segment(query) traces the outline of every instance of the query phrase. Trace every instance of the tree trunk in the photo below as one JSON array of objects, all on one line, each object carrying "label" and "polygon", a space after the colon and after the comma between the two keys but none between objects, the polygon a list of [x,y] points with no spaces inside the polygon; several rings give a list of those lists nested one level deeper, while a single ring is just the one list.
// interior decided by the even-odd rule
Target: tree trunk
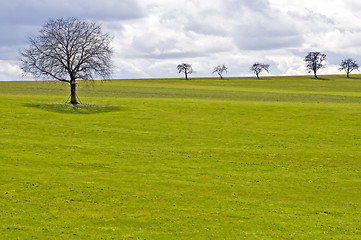
[{"label": "tree trunk", "polygon": [[223,78],[223,77],[220,73],[219,75],[222,80]]},{"label": "tree trunk", "polygon": [[260,74],[256,73],[257,79],[259,79],[259,75]]},{"label": "tree trunk", "polygon": [[349,78],[349,71],[347,71],[347,78]]},{"label": "tree trunk", "polygon": [[314,76],[317,80],[318,77],[317,76],[316,71],[314,71]]},{"label": "tree trunk", "polygon": [[78,100],[77,102],[76,93],[76,84],[75,80],[73,80],[70,82],[71,92],[71,99],[70,103],[74,105],[79,104]]},{"label": "tree trunk", "polygon": [[188,76],[186,75],[188,75],[186,71],[185,73],[185,77],[187,81],[188,80]]}]

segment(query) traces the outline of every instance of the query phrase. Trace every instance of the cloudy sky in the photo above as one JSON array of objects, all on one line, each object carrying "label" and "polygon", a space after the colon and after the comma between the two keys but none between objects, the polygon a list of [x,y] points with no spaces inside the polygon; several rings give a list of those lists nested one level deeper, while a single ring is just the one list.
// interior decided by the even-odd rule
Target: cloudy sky
[{"label": "cloudy sky", "polygon": [[194,70],[193,77],[204,77],[213,76],[212,71],[218,64],[225,64],[229,69],[227,76],[249,76],[254,74],[249,69],[254,62],[262,62],[270,64],[270,75],[302,75],[307,74],[303,60],[309,51],[319,51],[327,54],[327,67],[318,73],[339,73],[337,65],[345,58],[352,58],[361,62],[361,2],[356,0],[184,0],[13,0],[0,2],[0,80],[24,80],[30,77],[24,77],[19,67],[20,51],[28,46],[28,37],[35,35],[47,20],[63,17],[74,17],[97,22],[102,25],[103,31],[109,33],[114,37],[113,44],[114,53],[113,57],[114,73],[112,78],[142,78],[181,77],[176,70],[177,63],[191,63]]}]

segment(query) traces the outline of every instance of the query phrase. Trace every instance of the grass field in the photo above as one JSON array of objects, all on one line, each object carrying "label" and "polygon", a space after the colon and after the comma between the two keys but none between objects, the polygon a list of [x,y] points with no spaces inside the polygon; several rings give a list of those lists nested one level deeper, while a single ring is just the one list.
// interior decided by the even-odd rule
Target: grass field
[{"label": "grass field", "polygon": [[322,76],[319,80],[309,77],[271,77],[258,80],[254,78],[204,79],[181,80],[177,79],[121,80],[99,82],[79,83],[78,94],[84,105],[73,107],[64,103],[69,95],[69,86],[56,82],[0,82],[0,239],[343,239],[361,239],[361,75],[356,75],[350,79],[341,76]]}]

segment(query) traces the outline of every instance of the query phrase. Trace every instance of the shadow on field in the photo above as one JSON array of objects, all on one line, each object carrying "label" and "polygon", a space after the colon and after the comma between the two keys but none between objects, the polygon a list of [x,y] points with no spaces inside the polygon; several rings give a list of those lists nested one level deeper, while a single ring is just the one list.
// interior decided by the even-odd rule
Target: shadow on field
[{"label": "shadow on field", "polygon": [[112,112],[125,110],[117,106],[102,105],[88,104],[80,104],[76,105],[61,103],[34,103],[32,104],[23,104],[27,107],[37,108],[40,109],[53,112],[71,114],[94,114]]},{"label": "shadow on field", "polygon": [[314,77],[311,79],[322,81],[335,81],[335,79],[333,79],[322,77],[314,78]]}]

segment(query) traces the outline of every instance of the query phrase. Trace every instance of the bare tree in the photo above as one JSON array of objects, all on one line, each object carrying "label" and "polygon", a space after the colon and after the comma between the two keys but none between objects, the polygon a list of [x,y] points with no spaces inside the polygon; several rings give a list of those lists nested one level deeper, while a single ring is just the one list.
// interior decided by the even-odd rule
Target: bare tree
[{"label": "bare tree", "polygon": [[212,73],[212,74],[216,73],[221,77],[219,78],[223,79],[223,75],[222,77],[223,72],[227,72],[228,68],[223,64],[222,66],[220,65],[217,66]]},{"label": "bare tree", "polygon": [[259,73],[263,71],[264,69],[267,72],[269,72],[269,64],[259,63],[254,63],[252,67],[251,66],[251,71],[254,71],[258,79],[259,79]]},{"label": "bare tree", "polygon": [[188,74],[191,74],[193,71],[191,64],[183,63],[181,65],[180,63],[177,67],[178,71],[178,73],[182,73],[182,71],[185,75],[185,77],[188,81]]},{"label": "bare tree", "polygon": [[320,69],[325,67],[325,64],[322,62],[326,61],[326,55],[319,52],[309,52],[307,56],[305,57],[304,61],[306,62],[306,66],[309,73],[312,72],[314,73],[315,78],[319,78],[317,76],[317,71]]},{"label": "bare tree", "polygon": [[341,62],[339,70],[342,71],[343,69],[346,73],[347,74],[347,78],[349,78],[349,74],[354,70],[358,70],[359,66],[356,61],[352,60],[354,59],[349,58],[349,59],[342,60],[342,62]]},{"label": "bare tree", "polygon": [[39,35],[30,39],[30,48],[21,51],[22,59],[22,63],[21,67],[24,72],[33,74],[35,77],[55,79],[70,84],[71,94],[71,104],[78,104],[76,93],[76,79],[91,80],[95,76],[99,76],[104,79],[111,75],[111,58],[112,52],[110,45],[112,38],[107,34],[103,34],[100,26],[93,22],[82,21],[75,18],[61,18],[56,20],[49,20],[41,29]]}]

